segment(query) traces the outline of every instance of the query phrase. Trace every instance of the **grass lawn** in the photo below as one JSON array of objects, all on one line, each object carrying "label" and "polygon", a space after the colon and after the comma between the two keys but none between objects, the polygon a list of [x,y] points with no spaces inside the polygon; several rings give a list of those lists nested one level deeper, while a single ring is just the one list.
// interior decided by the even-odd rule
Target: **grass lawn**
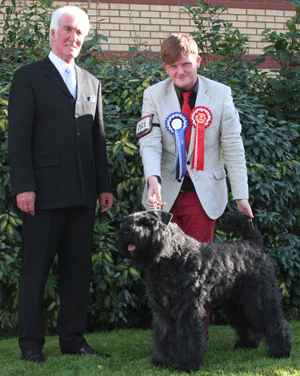
[{"label": "grass lawn", "polygon": [[[47,375],[76,376],[157,376],[186,375],[175,371],[174,366],[167,369],[153,366],[150,361],[151,355],[151,330],[120,330],[120,331],[93,333],[86,335],[89,344],[98,351],[108,353],[112,355],[111,359],[103,360],[97,356],[87,357],[61,355],[57,336],[48,336],[43,351],[47,363],[37,364],[23,361],[18,347],[17,338],[4,339],[0,340],[0,376],[7,376],[43,376]],[[281,360],[270,359],[266,357],[267,349],[263,342],[259,349],[246,351],[240,350],[233,352],[232,349],[235,342],[235,334],[231,328],[222,326],[211,326],[207,354],[199,371],[192,374],[201,376],[233,376],[237,375],[258,376],[300,376],[300,322],[290,322],[290,328],[292,335],[292,342],[293,346],[290,358]]]}]

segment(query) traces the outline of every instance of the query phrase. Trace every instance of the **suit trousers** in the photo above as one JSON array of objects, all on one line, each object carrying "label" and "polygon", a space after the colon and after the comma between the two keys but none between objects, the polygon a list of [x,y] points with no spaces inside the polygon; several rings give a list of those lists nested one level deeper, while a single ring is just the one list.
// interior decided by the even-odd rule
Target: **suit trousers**
[{"label": "suit trousers", "polygon": [[183,191],[185,192],[180,192],[173,205],[170,211],[171,214],[173,214],[172,222],[176,223],[183,230],[185,234],[192,237],[201,242],[213,242],[214,235],[215,221],[208,217],[202,206],[198,197],[195,191]]},{"label": "suit trousers", "polygon": [[76,351],[86,344],[83,334],[86,325],[89,299],[89,289],[91,270],[91,255],[95,214],[95,209],[84,206],[75,206],[61,209],[43,210],[37,210],[34,216],[24,213],[23,217],[22,240],[22,265],[19,283],[18,310],[19,318],[19,345],[22,350],[41,350],[44,344],[45,325],[43,311],[43,298],[45,285],[56,254],[58,254],[58,260],[59,278],[58,283],[61,306],[58,318],[57,328],[60,340],[61,351],[69,352]]}]

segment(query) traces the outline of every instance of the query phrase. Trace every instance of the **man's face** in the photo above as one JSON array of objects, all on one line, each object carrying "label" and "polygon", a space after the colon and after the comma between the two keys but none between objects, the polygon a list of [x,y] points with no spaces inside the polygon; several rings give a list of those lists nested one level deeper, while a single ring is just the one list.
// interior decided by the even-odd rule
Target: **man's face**
[{"label": "man's face", "polygon": [[61,17],[60,24],[59,28],[57,32],[53,30],[51,31],[52,45],[52,52],[57,56],[66,62],[69,63],[76,57],[78,56],[82,46],[84,40],[82,23],[81,25],[80,20],[71,15],[66,14]]},{"label": "man's face", "polygon": [[167,73],[170,77],[173,83],[179,88],[183,90],[187,91],[191,90],[194,85],[196,84],[197,80],[197,70],[200,66],[201,58],[193,54],[184,54],[181,59],[170,65],[165,63],[163,64],[165,69]]}]

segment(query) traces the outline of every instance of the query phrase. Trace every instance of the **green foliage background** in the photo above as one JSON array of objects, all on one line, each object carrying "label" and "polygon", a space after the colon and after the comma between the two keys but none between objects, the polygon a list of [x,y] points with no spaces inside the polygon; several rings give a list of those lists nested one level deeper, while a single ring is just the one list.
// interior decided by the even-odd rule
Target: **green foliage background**
[{"label": "green foliage background", "polygon": [[[269,44],[261,58],[249,62],[244,58],[248,51],[247,38],[220,17],[227,8],[220,5],[215,7],[201,0],[194,7],[189,4],[184,4],[182,11],[187,12],[194,21],[196,29],[194,33],[203,61],[199,73],[231,86],[236,106],[241,118],[249,176],[250,198],[256,219],[264,237],[266,250],[271,256],[277,268],[279,282],[284,298],[284,306],[289,317],[299,317],[300,307],[300,191],[299,186],[300,176],[299,138],[300,125],[299,103],[300,93],[299,71],[300,43],[299,32],[300,0],[295,0],[291,3],[296,6],[295,16],[287,22],[287,33],[279,33],[266,29],[262,37]],[[77,63],[99,78],[102,84],[107,146],[115,204],[110,213],[100,214],[97,208],[94,232],[94,245],[92,258],[91,301],[89,315],[89,329],[108,329],[124,327],[147,327],[149,323],[149,314],[143,281],[135,269],[119,254],[116,244],[116,232],[124,215],[141,209],[141,191],[144,184],[142,167],[134,134],[135,125],[140,116],[144,89],[166,77],[159,58],[149,51],[140,52],[139,45],[131,49],[130,57],[117,55],[107,59],[100,46],[108,40],[95,32],[84,44],[81,55]],[[7,112],[9,88],[13,73],[22,65],[43,58],[49,53],[48,32],[52,0],[44,0],[38,9],[34,3],[18,8],[1,3],[0,12],[4,14],[4,37],[0,43],[0,280],[0,323],[2,330],[14,330],[17,325],[17,284],[20,271],[20,248],[22,225],[22,216],[10,194],[9,168],[7,150]],[[55,328],[59,305],[59,297],[57,293],[57,263],[55,263],[49,276],[45,292],[45,309],[48,330],[52,332]],[[279,70],[271,76],[258,68],[266,56],[272,56],[279,64]],[[226,238],[217,225],[215,241],[221,241]],[[233,209],[235,204],[230,197],[229,210]]]}]

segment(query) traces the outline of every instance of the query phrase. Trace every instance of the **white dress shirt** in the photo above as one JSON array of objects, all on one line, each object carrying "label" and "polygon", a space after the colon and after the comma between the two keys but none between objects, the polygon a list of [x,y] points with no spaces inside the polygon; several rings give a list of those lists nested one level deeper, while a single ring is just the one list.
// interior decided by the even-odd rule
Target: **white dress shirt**
[{"label": "white dress shirt", "polygon": [[69,67],[71,71],[72,77],[72,79],[75,89],[77,85],[76,80],[75,65],[73,60],[73,62],[69,64],[64,61],[57,56],[51,51],[50,50],[49,56],[48,56],[50,60],[54,65],[59,72],[65,83],[66,83],[66,68]]}]

